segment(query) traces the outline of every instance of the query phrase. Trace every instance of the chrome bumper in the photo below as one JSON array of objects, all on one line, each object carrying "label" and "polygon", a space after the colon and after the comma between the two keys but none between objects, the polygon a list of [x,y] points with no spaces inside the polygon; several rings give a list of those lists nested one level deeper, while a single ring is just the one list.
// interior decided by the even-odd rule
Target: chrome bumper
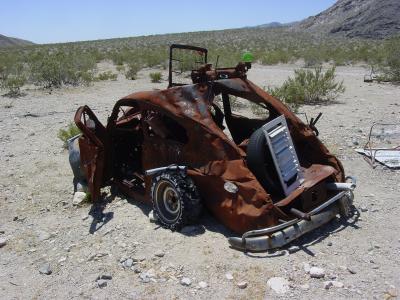
[{"label": "chrome bumper", "polygon": [[353,191],[356,186],[356,180],[352,177],[348,177],[352,182],[347,186],[339,185],[326,187],[340,192],[319,206],[308,213],[309,219],[307,220],[297,218],[273,227],[257,230],[249,231],[243,234],[242,237],[231,237],[227,239],[233,248],[244,251],[255,252],[265,251],[282,247],[303,235],[327,223],[339,214],[343,214],[349,206],[351,206],[354,198]]}]

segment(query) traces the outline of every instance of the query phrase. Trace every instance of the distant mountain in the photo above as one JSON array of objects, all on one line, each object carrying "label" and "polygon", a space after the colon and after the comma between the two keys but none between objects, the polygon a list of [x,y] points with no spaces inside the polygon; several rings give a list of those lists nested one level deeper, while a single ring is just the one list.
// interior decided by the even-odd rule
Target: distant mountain
[{"label": "distant mountain", "polygon": [[333,35],[339,35],[349,37],[371,38],[378,39],[385,38],[400,34],[400,0],[339,0],[333,6],[317,15],[309,18],[292,27],[296,30]]},{"label": "distant mountain", "polygon": [[249,26],[244,28],[275,28],[288,27],[293,26],[299,23],[299,22],[282,23],[278,22],[272,22],[268,23],[255,26]]},{"label": "distant mountain", "polygon": [[19,46],[31,45],[35,43],[26,40],[15,38],[5,36],[0,34],[0,47]]}]

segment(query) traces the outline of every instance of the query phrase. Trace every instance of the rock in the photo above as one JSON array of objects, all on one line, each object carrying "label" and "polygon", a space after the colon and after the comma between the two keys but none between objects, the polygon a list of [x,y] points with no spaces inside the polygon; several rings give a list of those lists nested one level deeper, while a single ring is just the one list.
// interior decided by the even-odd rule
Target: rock
[{"label": "rock", "polygon": [[328,242],[327,245],[328,246],[332,246],[334,244],[332,242]]},{"label": "rock", "polygon": [[345,285],[341,282],[337,281],[325,281],[324,284],[324,288],[328,290],[329,289],[332,287],[339,288],[343,288],[344,286]]},{"label": "rock", "polygon": [[155,253],[155,256],[158,257],[164,257],[165,253],[163,251],[159,251]]},{"label": "rock", "polygon": [[354,146],[358,146],[359,144],[359,142],[355,139],[353,139],[352,142]]},{"label": "rock", "polygon": [[309,273],[311,268],[311,267],[309,263],[303,263],[303,268],[306,273]]},{"label": "rock", "polygon": [[198,235],[204,232],[206,232],[205,231],[204,227],[197,225],[188,225],[190,226],[186,226],[181,229],[180,232],[181,233],[185,235],[191,236],[195,235]]},{"label": "rock", "polygon": [[324,289],[328,289],[327,290],[329,289],[333,286],[332,281],[325,281],[324,284]]},{"label": "rock", "polygon": [[241,289],[243,289],[247,288],[248,284],[246,281],[241,281],[237,283],[237,286]]},{"label": "rock", "polygon": [[185,277],[183,277],[180,282],[182,284],[180,285],[186,286],[190,286],[191,284],[191,280],[189,278]]},{"label": "rock", "polygon": [[139,278],[143,281],[141,282],[146,283],[150,282],[150,278],[148,277],[146,272],[142,273],[140,273]]},{"label": "rock", "polygon": [[132,267],[133,263],[133,259],[129,258],[127,259],[123,262],[123,267],[128,268]]},{"label": "rock", "polygon": [[206,282],[202,281],[201,280],[198,284],[199,288],[202,289],[209,287],[208,286],[208,284]]},{"label": "rock", "polygon": [[294,253],[300,250],[300,247],[294,245],[292,246],[291,246],[287,249],[290,254]]},{"label": "rock", "polygon": [[367,212],[368,210],[368,208],[364,206],[363,206],[361,207],[360,208],[361,212]]},{"label": "rock", "polygon": [[300,285],[300,288],[305,291],[310,289],[310,285],[308,284],[302,284],[304,285]]},{"label": "rock", "polygon": [[53,237],[54,236],[49,233],[44,231],[40,231],[38,235],[39,242],[40,241],[42,242],[49,239]]},{"label": "rock", "polygon": [[267,282],[267,286],[276,293],[279,294],[284,294],[289,291],[289,282],[285,278],[279,277],[271,277]]},{"label": "rock", "polygon": [[49,263],[44,263],[46,264],[41,265],[39,269],[39,273],[47,275],[49,275],[53,272],[52,271],[51,267]]},{"label": "rock", "polygon": [[108,282],[107,284],[107,280],[100,279],[96,281],[97,285],[99,288],[103,288],[107,286]]},{"label": "rock", "polygon": [[74,206],[78,206],[82,204],[86,199],[86,194],[87,193],[78,191],[76,192],[75,192],[72,203]]},{"label": "rock", "polygon": [[348,272],[352,274],[356,274],[358,272],[352,267],[347,267]]},{"label": "rock", "polygon": [[386,293],[389,297],[390,298],[396,298],[398,296],[398,292],[395,286],[390,286],[386,292]]},{"label": "rock", "polygon": [[225,275],[226,279],[231,280],[233,280],[233,275],[230,273],[226,273]]},{"label": "rock", "polygon": [[112,280],[112,275],[106,274],[104,274],[99,276],[98,275],[97,280]]},{"label": "rock", "polygon": [[7,240],[4,238],[0,238],[0,248],[4,247],[7,243]]},{"label": "rock", "polygon": [[157,215],[153,212],[155,211],[151,210],[148,215],[149,219],[151,223],[156,223],[158,220]]},{"label": "rock", "polygon": [[309,273],[311,278],[321,278],[325,277],[325,273],[324,269],[317,267],[311,267]]}]

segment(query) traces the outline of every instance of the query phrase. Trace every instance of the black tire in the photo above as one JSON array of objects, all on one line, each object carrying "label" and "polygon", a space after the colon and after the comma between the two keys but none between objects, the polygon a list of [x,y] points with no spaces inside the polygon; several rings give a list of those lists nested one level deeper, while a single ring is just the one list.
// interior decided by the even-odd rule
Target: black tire
[{"label": "black tire", "polygon": [[202,211],[202,203],[198,193],[196,187],[191,178],[179,172],[167,171],[153,177],[151,190],[151,194],[154,212],[162,226],[175,231],[180,229],[186,225],[196,223]]},{"label": "black tire", "polygon": [[265,135],[261,127],[251,135],[247,148],[247,164],[249,169],[255,176],[264,189],[270,194],[282,194],[282,189],[279,184],[279,179],[267,144]]}]

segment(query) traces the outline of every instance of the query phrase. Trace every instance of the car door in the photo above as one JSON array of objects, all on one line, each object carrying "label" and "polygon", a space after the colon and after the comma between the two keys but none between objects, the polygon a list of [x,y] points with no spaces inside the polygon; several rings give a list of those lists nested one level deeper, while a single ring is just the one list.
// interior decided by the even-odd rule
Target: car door
[{"label": "car door", "polygon": [[93,201],[98,200],[100,193],[100,189],[103,185],[106,179],[105,176],[105,150],[106,152],[107,131],[92,111],[88,106],[82,106],[77,110],[74,120],[77,126],[81,130],[82,135],[79,139],[80,156],[81,162],[81,167],[85,174],[87,179],[89,191]]}]

